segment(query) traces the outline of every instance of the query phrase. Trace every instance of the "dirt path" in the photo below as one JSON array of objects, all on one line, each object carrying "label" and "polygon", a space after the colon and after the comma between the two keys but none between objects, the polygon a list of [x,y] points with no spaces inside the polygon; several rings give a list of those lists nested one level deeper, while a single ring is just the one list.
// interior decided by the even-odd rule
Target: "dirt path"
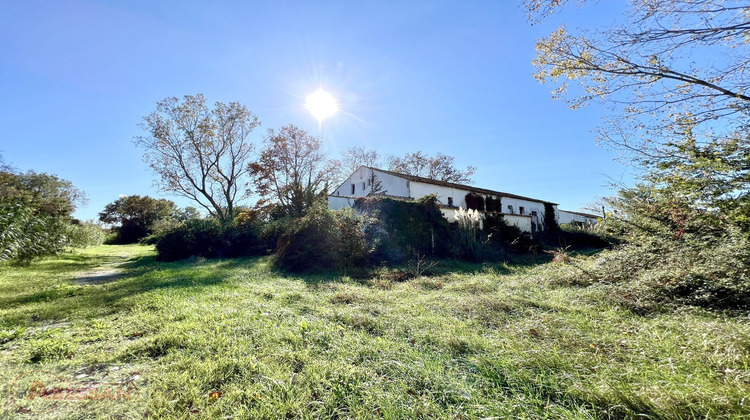
[{"label": "dirt path", "polygon": [[87,271],[76,274],[75,279],[78,284],[87,284],[94,285],[107,283],[115,281],[122,277],[124,270],[120,267],[130,259],[133,255],[126,253],[122,253],[111,257],[111,261],[106,262],[100,266]]}]

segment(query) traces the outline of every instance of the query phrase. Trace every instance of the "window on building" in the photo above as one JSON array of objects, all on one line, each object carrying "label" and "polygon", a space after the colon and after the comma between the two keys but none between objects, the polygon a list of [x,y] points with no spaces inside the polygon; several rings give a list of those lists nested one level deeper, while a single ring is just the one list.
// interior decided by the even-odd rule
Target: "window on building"
[{"label": "window on building", "polygon": [[355,184],[352,183],[351,186],[351,194],[354,195],[355,193],[355,186],[356,188]]},{"label": "window on building", "polygon": [[453,197],[447,197],[448,202],[448,206],[451,207],[453,207],[454,206],[453,201]]},{"label": "window on building", "polygon": [[536,217],[538,215],[537,211],[533,210],[531,212],[531,216]]},{"label": "window on building", "polygon": [[525,208],[522,206],[520,206],[519,209],[519,214],[524,215],[525,213]]},{"label": "window on building", "polygon": [[513,206],[512,205],[508,205],[507,207],[508,211],[509,214],[513,214],[514,212]]},{"label": "window on building", "polygon": [[367,184],[369,187],[372,183],[372,179],[370,178],[368,178],[367,183]]},{"label": "window on building", "polygon": [[362,190],[364,191],[366,187],[365,186],[365,182],[362,182]]}]

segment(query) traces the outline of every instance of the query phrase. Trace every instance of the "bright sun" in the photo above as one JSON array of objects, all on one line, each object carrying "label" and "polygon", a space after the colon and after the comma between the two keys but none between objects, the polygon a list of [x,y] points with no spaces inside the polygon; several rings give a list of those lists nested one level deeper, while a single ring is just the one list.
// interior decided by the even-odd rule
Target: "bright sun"
[{"label": "bright sun", "polygon": [[336,114],[339,110],[338,103],[332,95],[322,89],[319,89],[307,96],[305,107],[319,122]]}]

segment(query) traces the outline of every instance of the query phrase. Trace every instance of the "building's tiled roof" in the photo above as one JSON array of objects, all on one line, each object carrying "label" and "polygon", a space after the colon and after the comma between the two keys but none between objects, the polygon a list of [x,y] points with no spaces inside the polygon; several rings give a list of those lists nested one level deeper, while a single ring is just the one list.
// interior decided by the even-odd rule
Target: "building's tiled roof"
[{"label": "building's tiled roof", "polygon": [[364,166],[373,170],[399,177],[412,181],[447,187],[461,189],[480,194],[494,195],[496,196],[512,198],[543,203],[549,203],[553,205],[557,205],[557,203],[532,198],[509,193],[492,190],[449,182],[436,180],[419,176],[409,175],[377,168]]}]

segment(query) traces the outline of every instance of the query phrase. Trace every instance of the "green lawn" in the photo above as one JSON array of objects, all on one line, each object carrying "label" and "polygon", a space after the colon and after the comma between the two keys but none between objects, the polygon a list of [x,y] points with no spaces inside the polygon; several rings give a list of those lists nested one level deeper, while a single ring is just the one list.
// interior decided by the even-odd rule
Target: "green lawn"
[{"label": "green lawn", "polygon": [[[271,271],[267,258],[156,263],[152,248],[143,246],[103,246],[38,262],[27,268],[0,267],[0,418],[357,418],[738,418],[750,416],[750,320],[747,314],[722,314],[689,307],[643,317],[606,303],[607,288],[566,286],[550,280],[559,267],[551,263],[530,267],[453,264],[454,272],[396,283],[383,279],[359,280],[336,276],[293,276]],[[69,384],[128,382],[129,398],[92,400],[25,400],[17,388],[34,375],[54,375]],[[111,283],[79,285],[75,275],[111,262],[124,260],[122,277]],[[27,414],[17,406],[50,411]]]}]

